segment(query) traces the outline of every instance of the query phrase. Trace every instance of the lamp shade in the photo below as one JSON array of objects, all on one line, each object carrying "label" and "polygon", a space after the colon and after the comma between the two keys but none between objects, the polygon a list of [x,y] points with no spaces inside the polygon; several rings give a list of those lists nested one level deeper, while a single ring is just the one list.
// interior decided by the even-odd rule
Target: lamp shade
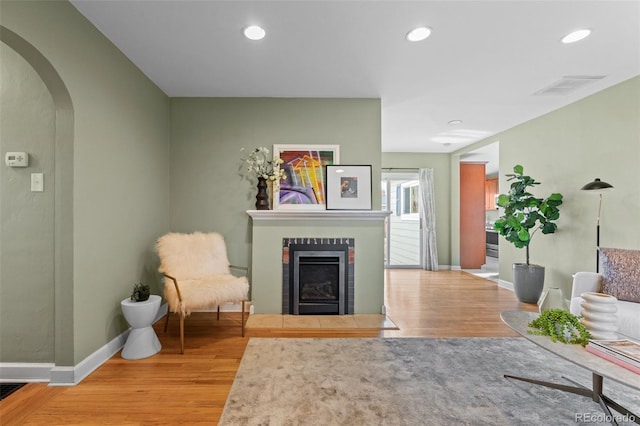
[{"label": "lamp shade", "polygon": [[598,177],[595,180],[584,185],[581,189],[581,190],[590,191],[598,191],[598,192],[610,190],[614,189],[614,187],[610,184],[606,182],[601,181]]}]

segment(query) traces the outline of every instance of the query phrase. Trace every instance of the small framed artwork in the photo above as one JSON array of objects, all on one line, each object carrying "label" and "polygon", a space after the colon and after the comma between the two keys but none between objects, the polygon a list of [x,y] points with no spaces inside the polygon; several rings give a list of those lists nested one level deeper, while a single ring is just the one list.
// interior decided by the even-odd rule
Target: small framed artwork
[{"label": "small framed artwork", "polygon": [[274,158],[282,160],[281,169],[283,169],[286,177],[274,185],[273,202],[273,209],[322,210],[326,209],[325,190],[325,166],[339,164],[339,145],[279,145],[275,144],[273,148]]},{"label": "small framed artwork", "polygon": [[371,179],[372,171],[370,165],[326,165],[326,172],[327,181],[326,186],[326,208],[329,210],[371,210],[372,206],[372,184]]}]

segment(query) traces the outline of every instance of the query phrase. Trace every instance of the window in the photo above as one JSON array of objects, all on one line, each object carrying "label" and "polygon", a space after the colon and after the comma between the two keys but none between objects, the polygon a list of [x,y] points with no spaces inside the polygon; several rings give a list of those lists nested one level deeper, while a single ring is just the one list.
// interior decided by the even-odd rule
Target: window
[{"label": "window", "polygon": [[402,220],[419,220],[419,181],[410,181],[402,184],[401,187],[401,214]]},{"label": "window", "polygon": [[387,209],[392,210],[392,214],[385,220],[385,268],[418,268],[420,264],[421,239],[419,213],[420,208],[419,201],[419,181],[417,172],[404,172],[400,173],[382,172],[382,185],[383,191],[382,204]]}]

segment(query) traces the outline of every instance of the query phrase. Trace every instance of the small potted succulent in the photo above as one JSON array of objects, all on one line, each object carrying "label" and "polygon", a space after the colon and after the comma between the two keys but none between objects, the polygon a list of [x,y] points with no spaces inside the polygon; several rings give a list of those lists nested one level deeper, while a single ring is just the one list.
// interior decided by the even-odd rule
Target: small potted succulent
[{"label": "small potted succulent", "polygon": [[590,333],[580,321],[581,316],[576,316],[562,309],[555,308],[543,312],[540,316],[527,325],[535,330],[529,330],[529,334],[549,336],[553,342],[559,341],[565,343],[576,344],[580,344],[584,347],[592,337]]},{"label": "small potted succulent", "polygon": [[139,302],[145,301],[149,299],[150,295],[150,289],[149,285],[144,284],[141,282],[135,284],[130,298],[132,301]]}]

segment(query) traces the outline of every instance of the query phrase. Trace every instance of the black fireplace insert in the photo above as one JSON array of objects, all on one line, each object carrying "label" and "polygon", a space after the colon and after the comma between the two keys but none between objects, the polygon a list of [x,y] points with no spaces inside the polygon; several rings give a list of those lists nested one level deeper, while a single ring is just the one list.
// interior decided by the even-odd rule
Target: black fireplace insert
[{"label": "black fireplace insert", "polygon": [[353,239],[335,242],[336,239],[299,239],[303,241],[292,242],[287,241],[284,248],[283,264],[284,268],[283,293],[284,298],[283,313],[298,315],[313,314],[343,315],[353,313]]},{"label": "black fireplace insert", "polygon": [[344,310],[346,291],[346,268],[348,252],[344,250],[339,251],[333,250],[321,251],[295,250],[292,258],[293,273],[291,277],[292,308],[294,314],[345,314]]}]

